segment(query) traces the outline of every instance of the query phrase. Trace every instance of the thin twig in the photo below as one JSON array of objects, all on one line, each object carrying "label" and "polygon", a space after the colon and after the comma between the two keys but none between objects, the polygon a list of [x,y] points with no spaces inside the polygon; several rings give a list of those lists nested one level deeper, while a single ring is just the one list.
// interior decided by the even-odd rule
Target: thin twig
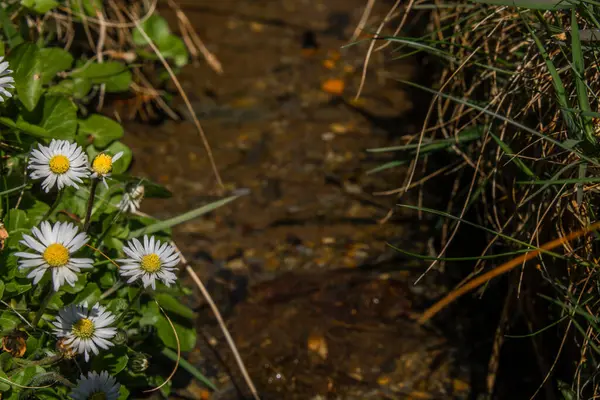
[{"label": "thin twig", "polygon": [[171,244],[177,251],[180,257],[181,262],[185,267],[186,271],[194,281],[204,297],[216,318],[219,325],[233,354],[237,364],[243,376],[245,381],[251,392],[255,400],[260,400],[257,390],[246,368],[234,342],[227,328],[219,310],[218,309],[211,296],[198,276],[188,263],[186,259],[173,241]]},{"label": "thin twig", "polygon": [[354,42],[352,41],[356,40],[359,35],[364,29],[369,17],[373,7],[375,3],[375,0],[368,0],[360,20],[355,29],[350,39],[349,38],[349,42]]}]

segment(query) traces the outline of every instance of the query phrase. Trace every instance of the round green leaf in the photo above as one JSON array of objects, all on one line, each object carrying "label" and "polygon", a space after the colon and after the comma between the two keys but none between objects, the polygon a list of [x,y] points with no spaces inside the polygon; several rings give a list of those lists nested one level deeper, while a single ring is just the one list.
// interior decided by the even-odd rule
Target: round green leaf
[{"label": "round green leaf", "polygon": [[93,143],[95,148],[102,149],[115,140],[120,139],[124,133],[122,126],[118,123],[111,119],[98,114],[94,114],[85,120],[79,120],[79,129],[81,134],[85,135],[89,135],[93,137]]},{"label": "round green leaf", "polygon": [[55,47],[50,48],[43,48],[39,51],[43,66],[42,81],[43,84],[47,84],[52,81],[52,80],[57,73],[70,69],[74,60],[73,56],[67,51],[61,48]]},{"label": "round green leaf", "polygon": [[139,28],[137,27],[133,30],[132,37],[135,44],[142,47],[148,43],[143,34],[140,32],[140,27],[145,32],[152,41],[156,43],[160,42],[164,38],[170,35],[171,32],[167,21],[159,15],[154,14],[144,21]]},{"label": "round green leaf", "polygon": [[129,359],[127,355],[127,348],[123,346],[117,346],[110,349],[110,351],[103,352],[93,358],[92,363],[92,369],[98,372],[107,371],[112,375],[116,375],[126,367]]},{"label": "round green leaf", "polygon": [[72,71],[71,76],[74,78],[84,78],[89,80],[94,84],[100,84],[104,83],[107,92],[118,92],[128,90],[132,77],[131,73],[125,64],[115,61],[111,61],[101,64],[96,62],[86,63],[82,67]]},{"label": "round green leaf", "polygon": [[77,106],[69,99],[61,95],[46,95],[44,98],[42,123],[39,125],[45,129],[49,136],[56,139],[74,139],[77,127]]},{"label": "round green leaf", "polygon": [[189,59],[189,55],[186,47],[183,41],[180,37],[174,35],[170,35],[157,42],[159,50],[164,57],[172,59],[177,67],[181,67],[187,64]]},{"label": "round green leaf", "polygon": [[80,304],[87,301],[89,307],[93,306],[99,299],[100,301],[101,291],[96,283],[90,283],[75,297],[74,304]]},{"label": "round green leaf", "polygon": [[31,9],[40,14],[46,13],[57,6],[58,6],[58,2],[54,0],[21,0],[21,4],[26,7]]}]

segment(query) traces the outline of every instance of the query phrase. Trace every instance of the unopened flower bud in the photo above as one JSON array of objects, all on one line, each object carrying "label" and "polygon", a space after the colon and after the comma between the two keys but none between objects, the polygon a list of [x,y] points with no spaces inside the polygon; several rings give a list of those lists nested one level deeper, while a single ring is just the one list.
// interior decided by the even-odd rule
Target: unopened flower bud
[{"label": "unopened flower bud", "polygon": [[130,358],[129,363],[131,370],[136,373],[140,373],[144,371],[148,368],[150,364],[149,360],[150,356],[144,353],[137,353]]}]

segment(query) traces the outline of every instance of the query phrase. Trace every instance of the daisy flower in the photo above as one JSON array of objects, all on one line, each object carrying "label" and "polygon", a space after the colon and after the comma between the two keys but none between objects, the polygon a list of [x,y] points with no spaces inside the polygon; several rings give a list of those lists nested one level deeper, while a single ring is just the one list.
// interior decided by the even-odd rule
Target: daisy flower
[{"label": "daisy flower", "polygon": [[99,374],[95,372],[88,372],[88,376],[81,375],[81,377],[77,382],[76,386],[71,393],[70,397],[75,400],[117,400],[119,396],[119,390],[121,385],[117,382],[115,378],[109,375],[107,371],[103,371]]},{"label": "daisy flower", "polygon": [[62,309],[53,324],[56,328],[53,329],[56,336],[67,339],[64,343],[77,353],[85,355],[85,360],[89,362],[89,353],[92,352],[97,355],[99,352],[98,347],[106,350],[114,344],[108,340],[114,337],[117,331],[115,327],[109,327],[117,318],[98,303],[89,310],[87,302],[79,305],[70,305]]},{"label": "daisy flower", "polygon": [[14,83],[14,78],[10,74],[14,71],[8,69],[9,65],[7,61],[2,62],[4,57],[0,56],[0,102],[4,102],[4,97],[10,98],[13,95],[7,90],[7,88],[11,89],[15,86],[11,84]]},{"label": "daisy flower", "polygon": [[114,162],[121,158],[123,154],[122,150],[113,156],[103,153],[98,154],[94,159],[91,166],[92,173],[91,178],[98,178],[102,180],[107,189],[108,185],[105,179],[111,174]]},{"label": "daisy flower", "polygon": [[81,178],[85,178],[89,176],[87,168],[87,157],[80,146],[65,140],[55,140],[53,139],[48,147],[38,144],[38,149],[34,149],[31,153],[31,158],[29,162],[28,168],[33,170],[30,174],[31,179],[38,179],[45,178],[42,183],[42,187],[47,193],[56,184],[59,190],[66,186],[71,186],[78,188],[77,183],[83,183]]},{"label": "daisy flower", "polygon": [[37,284],[47,271],[51,270],[54,290],[57,291],[66,282],[73,287],[78,278],[77,273],[83,269],[92,268],[93,260],[88,258],[73,258],[72,255],[85,245],[89,239],[86,233],[78,231],[77,227],[72,223],[58,222],[53,226],[44,220],[39,226],[32,229],[33,236],[24,234],[20,243],[36,253],[24,252],[16,252],[16,256],[21,258],[18,262],[20,270],[35,268],[26,276],[33,279],[33,284]]},{"label": "daisy flower", "polygon": [[123,212],[135,213],[139,209],[144,196],[145,190],[143,185],[138,185],[134,187],[125,191],[122,198],[117,207]]},{"label": "daisy flower", "polygon": [[173,272],[179,261],[179,256],[173,247],[167,243],[161,244],[161,242],[153,237],[148,238],[145,234],[143,246],[139,240],[134,238],[123,247],[123,251],[131,258],[116,260],[124,264],[119,269],[120,274],[124,277],[129,277],[127,283],[130,283],[138,279],[142,280],[144,287],[152,286],[152,290],[156,288],[156,280],[158,279],[168,286],[176,281],[176,276]]}]

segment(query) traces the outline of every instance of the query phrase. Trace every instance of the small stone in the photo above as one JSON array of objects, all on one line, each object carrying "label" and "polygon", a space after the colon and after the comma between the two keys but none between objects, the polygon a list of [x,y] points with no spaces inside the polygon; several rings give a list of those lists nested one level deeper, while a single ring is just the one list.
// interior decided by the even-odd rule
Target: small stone
[{"label": "small stone", "polygon": [[326,132],[322,134],[322,140],[325,141],[330,141],[334,139],[335,138],[335,134],[331,132]]}]

